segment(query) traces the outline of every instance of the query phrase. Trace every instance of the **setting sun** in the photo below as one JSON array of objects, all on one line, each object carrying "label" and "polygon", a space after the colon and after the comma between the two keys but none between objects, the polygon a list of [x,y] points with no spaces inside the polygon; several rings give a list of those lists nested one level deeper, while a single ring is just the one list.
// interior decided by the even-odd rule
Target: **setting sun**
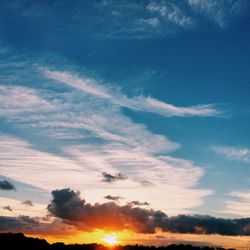
[{"label": "setting sun", "polygon": [[102,241],[111,246],[117,244],[118,242],[117,235],[115,234],[109,234],[105,235],[102,239]]}]

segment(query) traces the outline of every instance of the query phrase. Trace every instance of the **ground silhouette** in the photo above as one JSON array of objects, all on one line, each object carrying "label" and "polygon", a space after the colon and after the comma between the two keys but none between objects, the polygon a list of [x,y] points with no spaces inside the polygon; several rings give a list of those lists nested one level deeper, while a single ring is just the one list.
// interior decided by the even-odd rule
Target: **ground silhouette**
[{"label": "ground silhouette", "polygon": [[[42,239],[26,237],[21,233],[2,233],[0,236],[0,249],[3,250],[32,250],[110,250],[111,248],[104,246],[100,244],[70,244],[66,245],[60,242],[58,243],[49,244],[46,240]],[[196,250],[224,250],[224,248],[206,247],[201,247],[197,246],[187,245],[179,244],[181,245],[174,245],[162,246],[158,247],[152,246],[134,245],[118,246],[112,247],[112,250],[183,250],[189,250],[187,249]],[[229,250],[233,250],[232,248]]]}]

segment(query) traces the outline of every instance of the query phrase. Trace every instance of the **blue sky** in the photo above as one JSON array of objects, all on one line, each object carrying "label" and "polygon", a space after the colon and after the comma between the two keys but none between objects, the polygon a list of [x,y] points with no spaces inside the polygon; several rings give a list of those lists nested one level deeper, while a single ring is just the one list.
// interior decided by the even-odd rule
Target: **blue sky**
[{"label": "blue sky", "polygon": [[[17,201],[32,200],[34,207],[25,212],[29,215],[45,213],[43,208],[49,201],[51,191],[58,188],[70,188],[80,191],[89,202],[105,202],[105,195],[123,196],[121,203],[133,200],[147,201],[152,209],[159,209],[170,215],[197,213],[226,218],[249,217],[250,198],[249,194],[250,172],[250,70],[249,4],[247,0],[238,0],[132,1],[115,1],[111,0],[95,1],[48,1],[20,1],[2,2],[0,12],[0,171],[0,180],[8,180],[16,186],[16,192],[0,190],[1,203],[15,207],[12,212],[0,207],[2,214],[18,216],[24,212]],[[117,180],[111,183],[102,179],[105,171]],[[120,173],[125,179],[116,178]]]}]

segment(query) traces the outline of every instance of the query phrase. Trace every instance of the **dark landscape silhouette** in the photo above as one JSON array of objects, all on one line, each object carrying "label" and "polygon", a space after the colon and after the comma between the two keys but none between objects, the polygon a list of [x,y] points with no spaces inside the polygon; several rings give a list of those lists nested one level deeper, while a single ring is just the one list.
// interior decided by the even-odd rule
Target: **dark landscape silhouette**
[{"label": "dark landscape silhouette", "polygon": [[[121,250],[173,250],[177,249],[180,250],[184,249],[199,250],[226,250],[223,248],[218,247],[198,246],[193,246],[189,244],[185,245],[184,244],[176,245],[172,244],[167,246],[158,246],[160,247],[153,246],[137,245],[139,244],[133,245],[117,246],[109,247],[99,244],[94,243],[92,244],[69,244],[67,245],[61,242],[50,244],[44,239],[35,238],[27,237],[21,233],[2,233],[0,236],[0,250],[7,250],[11,249],[16,250],[20,249],[23,250],[106,250],[110,249]],[[234,250],[231,248],[227,250]]]}]

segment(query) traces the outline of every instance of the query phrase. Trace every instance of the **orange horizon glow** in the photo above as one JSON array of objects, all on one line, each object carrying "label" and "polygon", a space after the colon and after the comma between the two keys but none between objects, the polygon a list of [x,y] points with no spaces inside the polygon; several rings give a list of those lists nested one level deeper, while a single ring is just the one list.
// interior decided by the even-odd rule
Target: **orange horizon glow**
[{"label": "orange horizon glow", "polygon": [[97,229],[97,230],[89,232],[75,232],[71,234],[67,235],[45,235],[25,234],[26,236],[31,237],[35,237],[42,238],[46,239],[49,243],[63,242],[66,244],[90,244],[94,243],[109,246],[118,244],[121,245],[129,244],[128,241],[129,239],[133,238],[134,233],[131,231],[126,230],[118,231],[106,231]]},{"label": "orange horizon glow", "polygon": [[[159,232],[155,234],[147,234],[135,233],[131,231],[127,230],[113,232],[101,230],[96,230],[91,232],[79,232],[69,235],[59,235],[55,236],[49,235],[36,235],[26,234],[27,237],[37,237],[46,239],[49,243],[62,242],[66,244],[88,244],[95,243],[104,245],[110,247],[117,245],[137,244],[148,245],[154,245],[156,246],[174,244],[189,244],[190,242],[199,244],[203,243],[204,246],[218,246],[226,248],[245,249],[246,245],[250,242],[250,236],[231,236],[196,234],[178,234]],[[162,235],[162,238],[156,238],[156,235]]]}]

